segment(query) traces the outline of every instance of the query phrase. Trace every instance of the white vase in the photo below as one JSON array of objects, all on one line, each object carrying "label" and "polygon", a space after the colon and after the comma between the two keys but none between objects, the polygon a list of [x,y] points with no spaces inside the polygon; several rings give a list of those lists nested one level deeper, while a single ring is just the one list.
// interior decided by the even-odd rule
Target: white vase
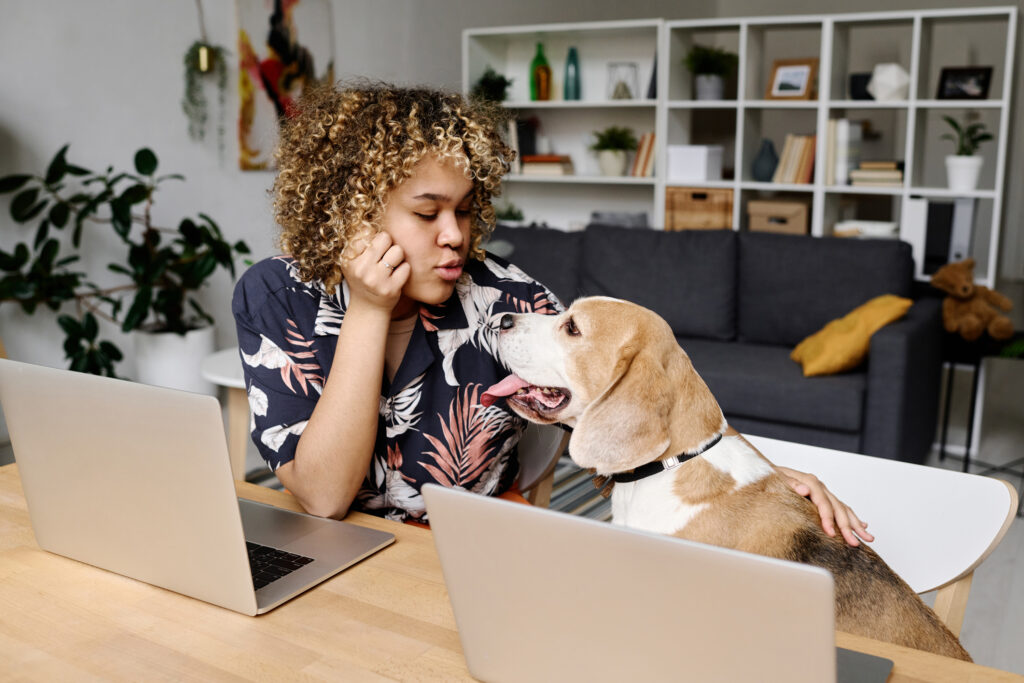
[{"label": "white vase", "polygon": [[202,360],[214,351],[214,326],[206,326],[181,335],[169,332],[157,333],[138,331],[133,335],[134,341],[138,382],[211,395],[216,395],[216,386],[202,378],[200,368]]},{"label": "white vase", "polygon": [[619,176],[623,175],[626,169],[626,150],[598,150],[598,162],[602,175],[607,176]]},{"label": "white vase", "polygon": [[945,159],[949,189],[960,192],[966,192],[976,190],[983,159],[979,156],[948,155]]},{"label": "white vase", "polygon": [[696,100],[719,100],[723,99],[724,89],[724,80],[720,75],[702,74],[695,75]]}]

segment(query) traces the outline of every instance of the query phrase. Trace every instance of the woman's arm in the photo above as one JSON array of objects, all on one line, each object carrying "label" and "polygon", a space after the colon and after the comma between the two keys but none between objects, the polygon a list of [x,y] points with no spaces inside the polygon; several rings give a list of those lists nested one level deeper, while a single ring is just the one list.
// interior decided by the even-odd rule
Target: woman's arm
[{"label": "woman's arm", "polygon": [[346,514],[367,472],[373,452],[377,434],[380,387],[384,372],[384,352],[391,314],[410,271],[400,247],[392,244],[389,236],[384,232],[377,234],[363,253],[341,266],[349,287],[350,299],[338,337],[335,356],[320,398],[300,438],[293,460],[280,466],[275,472],[283,485],[292,492],[307,511],[318,516],[341,518]]}]

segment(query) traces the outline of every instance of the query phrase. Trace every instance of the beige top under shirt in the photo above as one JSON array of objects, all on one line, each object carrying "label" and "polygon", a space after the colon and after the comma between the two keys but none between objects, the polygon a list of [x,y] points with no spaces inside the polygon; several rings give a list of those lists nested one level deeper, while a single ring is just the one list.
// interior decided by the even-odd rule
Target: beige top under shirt
[{"label": "beige top under shirt", "polygon": [[395,375],[400,365],[416,324],[417,313],[405,318],[391,320],[385,350],[385,371],[389,381],[393,381]]}]

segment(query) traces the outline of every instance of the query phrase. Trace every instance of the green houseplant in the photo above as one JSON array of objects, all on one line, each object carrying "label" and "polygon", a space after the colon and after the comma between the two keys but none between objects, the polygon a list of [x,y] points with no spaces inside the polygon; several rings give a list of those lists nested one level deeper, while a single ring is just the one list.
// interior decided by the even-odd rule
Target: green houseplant
[{"label": "green houseplant", "polygon": [[721,48],[710,47],[694,44],[683,60],[684,64],[694,77],[697,100],[720,100],[723,96],[725,79],[734,73],[738,64],[738,56]]},{"label": "green houseplant", "polygon": [[955,144],[955,154],[949,155],[945,158],[949,188],[955,191],[970,191],[976,189],[983,160],[977,153],[980,143],[994,139],[992,135],[988,132],[984,123],[978,122],[962,124],[952,117],[944,114],[943,119],[954,132],[942,134],[941,139],[948,139]]},{"label": "green houseplant", "polygon": [[590,148],[598,154],[598,161],[602,174],[606,176],[620,176],[625,172],[627,153],[636,149],[638,142],[632,129],[622,126],[611,126],[602,130],[594,131],[595,140]]},{"label": "green houseplant", "polygon": [[500,102],[505,100],[507,96],[507,92],[512,83],[512,79],[507,78],[503,75],[498,73],[488,64],[484,72],[471,89],[471,97],[496,102]]},{"label": "green houseplant", "polygon": [[[133,172],[116,172],[112,166],[98,173],[66,161],[67,144],[55,156],[43,174],[18,174],[0,178],[0,193],[15,193],[10,202],[10,216],[17,224],[37,223],[33,239],[16,243],[10,252],[0,249],[0,302],[16,303],[29,315],[42,305],[59,312],[66,303],[75,302],[76,315],[60,314],[57,321],[65,334],[64,350],[72,370],[115,376],[115,365],[124,355],[113,342],[100,339],[98,317],[116,323],[123,332],[138,331],[184,335],[214,322],[194,296],[219,266],[234,274],[234,256],[250,252],[244,241],[228,244],[214,220],[201,212],[197,218],[183,218],[175,229],[154,224],[152,210],[156,190],[165,182],[185,179],[179,174],[157,175],[158,159],[147,147],[136,151]],[[101,288],[92,282],[87,273],[77,269],[84,241],[94,239],[97,226],[108,226],[123,246],[122,257],[108,264],[107,270],[125,277],[125,283]]]},{"label": "green houseplant", "polygon": [[218,95],[219,117],[217,123],[218,149],[222,157],[224,150],[227,77],[227,49],[211,44],[207,37],[201,0],[196,0],[200,37],[189,46],[183,58],[184,74],[184,92],[181,104],[188,121],[188,130],[190,138],[200,143],[205,139],[209,114],[209,105],[204,88],[206,80],[214,77]]}]

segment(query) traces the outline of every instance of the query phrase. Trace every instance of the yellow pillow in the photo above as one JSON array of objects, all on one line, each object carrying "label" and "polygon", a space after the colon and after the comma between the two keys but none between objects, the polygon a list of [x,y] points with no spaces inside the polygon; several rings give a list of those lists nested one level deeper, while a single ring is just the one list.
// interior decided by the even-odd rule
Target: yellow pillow
[{"label": "yellow pillow", "polygon": [[804,377],[839,373],[857,367],[868,353],[871,336],[883,326],[902,317],[912,305],[912,300],[892,295],[881,295],[859,306],[843,317],[829,322],[820,330],[801,341],[790,354],[791,359],[802,364]]}]

